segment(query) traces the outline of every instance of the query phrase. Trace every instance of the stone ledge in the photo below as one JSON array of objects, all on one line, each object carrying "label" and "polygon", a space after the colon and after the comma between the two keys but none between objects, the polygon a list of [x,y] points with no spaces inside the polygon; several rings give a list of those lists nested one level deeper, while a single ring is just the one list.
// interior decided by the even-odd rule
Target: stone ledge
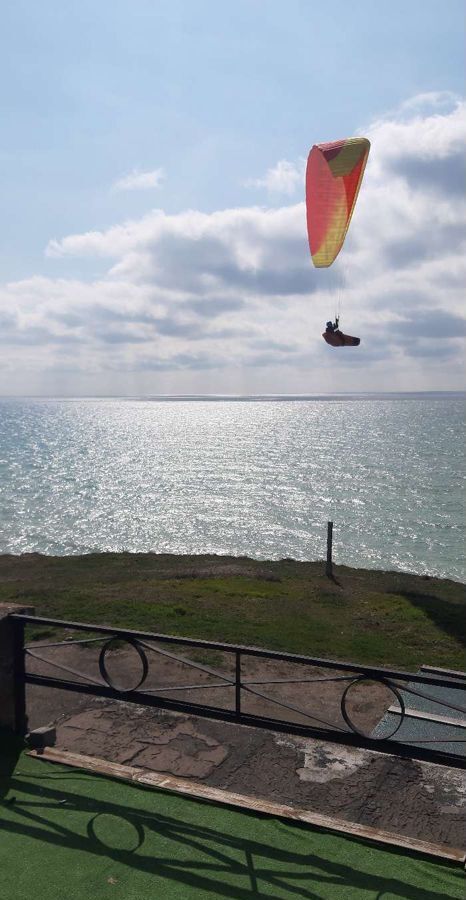
[{"label": "stone ledge", "polygon": [[0,620],[12,614],[35,615],[35,608],[32,606],[27,606],[23,604],[0,602]]}]

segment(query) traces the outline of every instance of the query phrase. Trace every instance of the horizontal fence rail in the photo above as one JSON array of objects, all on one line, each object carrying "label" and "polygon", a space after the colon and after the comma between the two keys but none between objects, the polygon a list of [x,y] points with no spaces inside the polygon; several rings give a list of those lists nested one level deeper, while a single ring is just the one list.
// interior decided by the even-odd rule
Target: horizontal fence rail
[{"label": "horizontal fence rail", "polygon": [[[24,615],[12,614],[15,633],[15,673],[18,691],[16,702],[18,732],[25,730],[25,685],[36,685],[156,708],[322,739],[420,760],[427,760],[466,769],[466,674],[458,672],[439,674],[427,668],[415,673],[231,644]],[[64,629],[90,636],[28,645],[23,644],[26,624]],[[66,663],[66,656],[73,647],[92,652],[86,656],[87,670]],[[162,682],[157,679],[157,667],[167,672]],[[205,695],[213,692],[212,700],[205,703]],[[179,646],[185,653],[174,652]]]}]

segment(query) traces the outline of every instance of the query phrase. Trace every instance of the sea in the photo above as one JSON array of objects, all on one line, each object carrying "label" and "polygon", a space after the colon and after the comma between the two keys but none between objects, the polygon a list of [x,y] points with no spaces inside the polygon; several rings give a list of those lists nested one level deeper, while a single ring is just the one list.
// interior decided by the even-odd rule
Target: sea
[{"label": "sea", "polygon": [[466,581],[465,534],[465,395],[461,393],[345,394],[297,396],[167,396],[123,398],[8,398],[0,400],[0,554],[37,553],[55,555],[112,552],[233,555],[264,559],[318,560],[326,556],[327,521],[332,521],[334,563],[361,568],[405,571]]}]

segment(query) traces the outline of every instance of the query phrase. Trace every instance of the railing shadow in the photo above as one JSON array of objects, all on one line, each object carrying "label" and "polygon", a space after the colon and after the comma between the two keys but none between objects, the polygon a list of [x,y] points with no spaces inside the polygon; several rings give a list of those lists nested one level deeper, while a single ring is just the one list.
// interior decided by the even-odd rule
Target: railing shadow
[{"label": "railing shadow", "polygon": [[[218,805],[174,797],[173,804],[190,803],[205,810],[202,824],[189,822],[182,816],[172,816],[156,810],[157,802],[166,804],[167,794],[139,786],[135,787],[107,778],[94,778],[83,773],[58,768],[41,774],[10,775],[8,782],[16,801],[11,806],[0,800],[5,840],[14,835],[34,839],[48,845],[114,861],[142,874],[176,883],[176,897],[181,886],[210,893],[213,897],[248,898],[256,896],[270,900],[287,895],[313,900],[332,890],[331,896],[361,895],[380,896],[386,893],[410,900],[420,900],[426,896],[424,891],[397,878],[363,872],[357,868],[361,842],[344,837],[354,844],[354,866],[307,851],[310,828],[293,823],[295,845],[306,845],[304,852],[293,851],[209,827],[209,810],[219,810]],[[123,804],[94,797],[96,783],[108,790],[109,785],[117,793],[123,788],[127,802]],[[110,821],[123,823],[127,837],[125,846],[113,847]],[[150,795],[154,810],[141,807],[141,792]],[[443,900],[444,894],[431,885],[430,900]],[[241,810],[241,815],[257,822],[267,817]],[[399,855],[399,851],[384,848],[384,853]],[[244,883],[234,885],[235,879]]]},{"label": "railing shadow", "polygon": [[9,789],[11,777],[16,767],[19,758],[24,748],[24,740],[16,735],[8,729],[0,728],[0,800],[5,797]]}]

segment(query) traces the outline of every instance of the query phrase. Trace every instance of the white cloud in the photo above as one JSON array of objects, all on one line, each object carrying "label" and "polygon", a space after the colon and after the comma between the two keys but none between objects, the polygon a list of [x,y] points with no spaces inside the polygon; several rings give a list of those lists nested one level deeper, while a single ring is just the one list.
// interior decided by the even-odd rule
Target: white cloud
[{"label": "white cloud", "polygon": [[404,101],[396,108],[386,112],[383,118],[387,120],[412,119],[414,114],[419,114],[424,116],[428,116],[435,112],[440,112],[444,114],[450,113],[456,106],[462,102],[462,98],[458,95],[450,91],[432,91],[417,94],[408,98]]},{"label": "white cloud", "polygon": [[[122,391],[302,391],[346,389],[454,389],[463,387],[463,356],[466,208],[463,193],[457,190],[458,165],[465,133],[465,107],[455,100],[446,106],[435,94],[428,110],[426,97],[409,101],[398,114],[375,121],[365,131],[373,142],[366,175],[345,247],[335,265],[326,271],[313,269],[307,244],[304,201],[276,208],[246,207],[205,213],[194,209],[171,215],[159,210],[108,229],[67,236],[50,242],[46,254],[56,258],[100,258],[107,271],[93,283],[69,279],[32,278],[0,288],[1,367],[46,385],[65,367],[75,392],[107,390]],[[362,337],[360,349],[352,354],[329,351],[320,337],[322,326],[341,298],[343,328]]]},{"label": "white cloud", "polygon": [[245,183],[245,187],[265,188],[270,193],[293,195],[302,183],[305,169],[305,160],[300,160],[297,164],[286,160],[279,160],[276,165],[268,169],[266,173],[262,178],[254,179],[248,179]]},{"label": "white cloud", "polygon": [[[395,158],[402,162],[405,157],[420,159],[435,159],[444,160],[453,155],[460,153],[464,156],[466,133],[466,105],[464,101],[452,100],[452,109],[447,112],[440,112],[434,94],[433,104],[429,111],[426,110],[427,98],[432,95],[422,95],[422,104],[417,104],[414,97],[410,105],[404,104],[399,115],[390,119],[383,118],[371,124],[368,130],[368,135],[377,149],[376,158],[378,165],[384,165],[389,160]],[[406,113],[409,108],[411,113],[407,119]],[[424,113],[419,112],[422,106]]]},{"label": "white cloud", "polygon": [[144,190],[158,188],[165,177],[165,173],[162,167],[149,171],[141,172],[135,169],[129,174],[115,181],[112,187],[113,191]]}]

